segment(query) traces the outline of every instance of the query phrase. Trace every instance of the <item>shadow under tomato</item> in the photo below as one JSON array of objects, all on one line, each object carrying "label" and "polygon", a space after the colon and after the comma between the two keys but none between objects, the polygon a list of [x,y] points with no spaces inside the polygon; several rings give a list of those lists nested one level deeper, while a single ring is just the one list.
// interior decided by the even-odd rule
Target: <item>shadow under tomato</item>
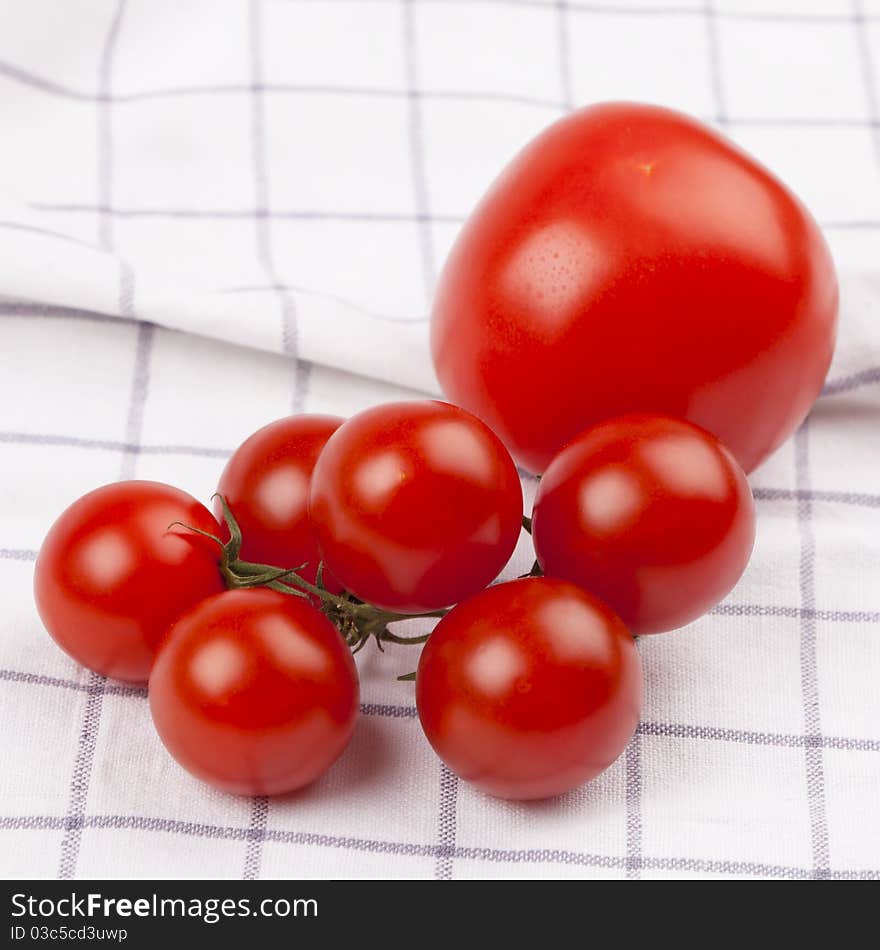
[{"label": "shadow under tomato", "polygon": [[296,806],[317,801],[326,802],[348,798],[360,797],[387,774],[391,756],[389,737],[383,730],[379,718],[361,715],[356,726],[351,742],[339,758],[324,775],[306,787],[271,799],[273,806]]}]

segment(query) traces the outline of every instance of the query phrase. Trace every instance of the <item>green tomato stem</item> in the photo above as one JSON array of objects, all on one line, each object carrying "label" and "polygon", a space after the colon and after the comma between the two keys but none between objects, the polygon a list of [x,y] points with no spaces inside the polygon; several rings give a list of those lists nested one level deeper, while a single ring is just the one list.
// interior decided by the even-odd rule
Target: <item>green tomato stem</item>
[{"label": "green tomato stem", "polygon": [[448,613],[447,609],[414,614],[405,614],[381,609],[352,597],[348,592],[333,593],[326,588],[323,581],[323,563],[318,564],[315,583],[309,582],[298,573],[309,565],[303,564],[296,568],[285,568],[241,559],[242,531],[225,498],[217,493],[230,539],[225,543],[217,536],[198,528],[177,522],[168,527],[179,526],[212,540],[221,548],[220,568],[227,589],[242,589],[265,587],[288,595],[316,599],[320,602],[320,609],[334,624],[349,647],[356,653],[372,638],[381,651],[383,642],[412,645],[424,643],[431,634],[414,637],[399,636],[388,631],[388,625],[411,619],[439,618]]}]

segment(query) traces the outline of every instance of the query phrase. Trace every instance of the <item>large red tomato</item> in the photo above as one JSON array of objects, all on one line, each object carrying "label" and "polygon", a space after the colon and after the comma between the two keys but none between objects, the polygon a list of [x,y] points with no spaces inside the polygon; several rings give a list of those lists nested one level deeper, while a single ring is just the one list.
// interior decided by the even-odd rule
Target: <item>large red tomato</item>
[{"label": "large red tomato", "polygon": [[727,139],[691,118],[659,107],[614,103],[589,107],[559,121],[530,143],[499,177],[464,227],[443,270],[432,319],[432,345],[436,371],[448,397],[487,421],[526,468],[540,473],[563,445],[592,423],[631,411],[654,411],[688,418],[721,438],[748,472],[778,446],[804,418],[821,387],[830,362],[835,335],[838,295],[834,266],[818,226],[803,205],[775,177]]},{"label": "large red tomato", "polygon": [[174,620],[197,601],[225,589],[219,566],[219,548],[211,541],[172,523],[179,522],[216,535],[220,528],[207,509],[187,493],[162,483],[135,480],[106,485],[85,495],[63,512],[48,532],[35,565],[34,586],[37,608],[48,631],[60,646],[81,664],[102,674],[129,681],[147,680],[157,648]]}]

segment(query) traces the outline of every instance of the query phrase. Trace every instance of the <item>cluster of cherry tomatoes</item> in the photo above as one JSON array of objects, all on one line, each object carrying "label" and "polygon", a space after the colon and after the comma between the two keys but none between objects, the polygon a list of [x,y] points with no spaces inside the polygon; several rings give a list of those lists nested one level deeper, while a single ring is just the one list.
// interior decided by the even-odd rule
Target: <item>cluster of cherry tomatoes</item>
[{"label": "cluster of cherry tomatoes", "polygon": [[[187,770],[224,789],[249,794],[281,794],[314,780],[342,753],[355,727],[360,700],[353,653],[367,644],[423,643],[415,684],[418,715],[429,742],[453,771],[492,794],[521,799],[557,795],[597,775],[619,755],[639,722],[641,667],[633,636],[670,630],[697,618],[727,594],[744,570],[754,541],[754,509],[746,475],[792,433],[818,395],[833,352],[838,288],[830,255],[815,222],[792,193],[729,141],[695,121],[665,109],[621,103],[591,107],[562,119],[526,147],[496,182],[462,230],[442,274],[431,319],[434,366],[450,402],[389,403],[351,417],[299,416],[275,422],[254,434],[234,453],[219,482],[214,515],[185,493],[158,483],[130,482],[100,488],[71,505],[51,529],[36,563],[36,600],[47,629],[66,651],[99,674],[149,682],[150,707],[161,739]],[[515,581],[495,583],[524,528],[532,534],[536,556],[532,571]],[[524,517],[520,478],[508,449],[529,471],[542,473],[531,517]],[[407,636],[397,624],[413,616],[440,618],[430,636]]]},{"label": "cluster of cherry tomatoes", "polygon": [[129,680],[149,680],[150,707],[158,733],[173,756],[192,773],[230,792],[280,794],[315,780],[341,755],[354,730],[360,704],[354,652],[366,644],[423,642],[388,629],[411,616],[441,617],[422,653],[415,682],[419,717],[429,741],[454,771],[496,795],[526,799],[558,794],[591,778],[617,758],[638,723],[641,695],[640,663],[632,634],[666,630],[693,619],[726,595],[746,565],[754,536],[754,513],[747,481],[734,459],[714,437],[686,422],[652,414],[622,417],[591,428],[555,457],[540,483],[531,520],[537,558],[530,576],[490,586],[509,559],[524,524],[521,480],[506,448],[478,418],[446,402],[420,401],[380,405],[349,418],[303,415],[282,419],[254,433],[232,456],[219,480],[215,515],[178,488],[137,480],[104,486],[75,502],[52,527],[39,554],[35,576],[36,601],[47,629],[70,655],[98,673]]}]

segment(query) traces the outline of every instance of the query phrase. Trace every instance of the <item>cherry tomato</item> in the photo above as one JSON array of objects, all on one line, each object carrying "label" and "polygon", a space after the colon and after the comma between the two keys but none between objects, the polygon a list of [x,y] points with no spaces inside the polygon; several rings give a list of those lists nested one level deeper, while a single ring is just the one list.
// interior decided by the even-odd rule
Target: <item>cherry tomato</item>
[{"label": "cherry tomato", "polygon": [[156,661],[149,682],[150,709],[160,737],[172,756],[193,775],[226,791],[248,795],[272,795],[286,793],[310,783],[328,769],[349,743],[358,713],[359,685],[352,655],[329,620],[303,599],[264,588],[227,591],[197,604],[175,624]]},{"label": "cherry tomato", "polygon": [[747,565],[755,538],[754,502],[746,477],[729,451],[711,434],[682,420],[652,415],[630,415],[600,423],[580,436],[555,457],[538,486],[533,515],[533,538],[538,559],[546,574],[565,578],[595,593],[613,607],[634,634],[655,633],[676,628],[701,616],[731,591]]},{"label": "cherry tomato", "polygon": [[529,578],[493,586],[461,603],[440,621],[423,649],[417,672],[416,693],[418,712],[425,734],[439,756],[461,777],[494,796],[513,799],[545,798],[563,793],[598,775],[620,755],[637,726],[641,705],[641,664],[633,638],[619,618],[602,602],[567,581],[548,578]]},{"label": "cherry tomato", "polygon": [[499,440],[479,420],[454,405],[428,400],[385,404],[359,413],[339,428],[328,441],[317,462],[312,480],[310,512],[325,563],[345,588],[367,602],[388,610],[411,613],[429,611],[454,603],[493,581],[511,555],[520,531],[522,515],[522,487],[513,462]]},{"label": "cherry tomato", "polygon": [[819,392],[833,353],[839,293],[832,259],[816,223],[801,203],[769,172],[723,136],[686,116],[654,106],[612,102],[583,109],[557,122],[527,146],[500,176],[463,228],[439,281],[432,321],[432,347],[437,374],[448,397],[483,419],[504,441],[522,466],[541,473],[561,447],[593,423],[631,411],[650,411],[685,417],[714,433],[728,446],[745,470],[750,472],[799,425]]},{"label": "cherry tomato", "polygon": [[34,588],[37,607],[45,626],[57,643],[80,664],[105,675],[128,681],[146,681],[159,644],[173,621],[194,603],[225,588],[219,570],[219,547],[209,540],[170,524],[180,522],[216,535],[220,528],[208,510],[191,496],[168,485],[147,481],[127,481],[100,487],[77,500],[53,524],[41,548],[35,567]]},{"label": "cherry tomato", "polygon": [[[263,427],[247,439],[233,454],[222,473],[217,490],[226,500],[241,529],[243,538],[241,557],[249,561],[292,568],[307,564],[300,574],[313,583],[320,558],[315,537],[308,516],[308,498],[311,475],[319,454],[330,435],[345,421],[339,416],[299,415],[282,419]],[[325,572],[323,580],[327,588],[338,593],[340,586]],[[215,513],[222,522],[222,507],[218,498],[215,502]],[[229,536],[224,527],[224,538]]]}]

